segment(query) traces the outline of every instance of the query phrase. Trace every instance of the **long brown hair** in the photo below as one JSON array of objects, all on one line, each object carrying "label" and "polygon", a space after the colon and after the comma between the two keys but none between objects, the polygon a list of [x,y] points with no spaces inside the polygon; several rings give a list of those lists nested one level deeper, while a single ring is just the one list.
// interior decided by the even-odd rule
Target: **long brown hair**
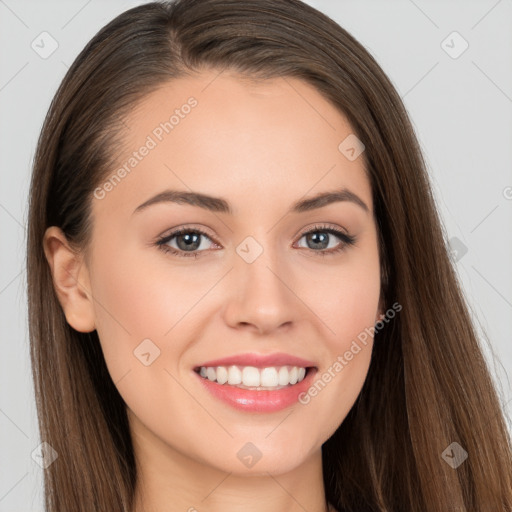
[{"label": "long brown hair", "polygon": [[[349,119],[355,133],[365,146],[364,159],[372,190],[382,266],[382,298],[386,307],[397,302],[403,307],[399,315],[376,334],[369,372],[361,393],[345,420],[322,448],[326,498],[341,511],[474,512],[512,510],[512,449],[504,414],[483,356],[469,310],[455,274],[419,146],[401,99],[373,57],[348,33],[328,17],[298,0],[182,0],[145,4],[126,11],[102,28],[79,54],[63,80],[51,104],[37,145],[31,185],[27,259],[29,324],[32,363],[41,436],[60,456],[44,473],[46,509],[53,512],[131,511],[137,475],[125,406],[107,370],[96,331],[84,335],[69,327],[56,296],[41,240],[47,227],[58,225],[77,248],[86,248],[91,230],[90,208],[93,191],[111,168],[123,134],[122,118],[141,98],[164,83],[204,69],[231,70],[250,78],[296,77],[311,84]],[[446,462],[443,454],[456,441],[469,456],[456,470]]]}]

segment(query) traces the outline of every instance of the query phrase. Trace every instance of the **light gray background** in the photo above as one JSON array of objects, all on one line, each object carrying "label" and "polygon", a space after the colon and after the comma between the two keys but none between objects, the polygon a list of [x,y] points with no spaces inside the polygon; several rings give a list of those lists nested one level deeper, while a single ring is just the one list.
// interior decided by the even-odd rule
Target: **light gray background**
[{"label": "light gray background", "polygon": [[[511,416],[512,321],[512,0],[447,1],[407,0],[386,1],[354,0],[308,0],[310,4],[329,15],[350,32],[375,56],[402,96],[414,124],[429,166],[437,200],[448,236],[457,238],[468,250],[455,264],[474,314],[492,346],[484,345],[507,415]],[[87,41],[105,24],[122,11],[144,2],[85,0],[61,1],[34,1],[0,0],[0,181],[0,317],[2,347],[0,361],[0,512],[42,511],[42,470],[30,457],[39,442],[29,360],[25,296],[26,282],[24,264],[25,252],[28,184],[37,137],[51,99],[66,70]],[[44,30],[58,42],[57,50],[44,60],[30,47]],[[457,58],[452,58],[445,50],[456,56],[465,42],[457,36],[448,36],[456,30],[470,47]]]}]

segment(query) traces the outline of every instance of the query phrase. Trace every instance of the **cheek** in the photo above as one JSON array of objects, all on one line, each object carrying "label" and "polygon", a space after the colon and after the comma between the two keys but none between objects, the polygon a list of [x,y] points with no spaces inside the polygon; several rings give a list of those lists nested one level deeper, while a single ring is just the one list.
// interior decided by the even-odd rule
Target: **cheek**
[{"label": "cheek", "polygon": [[[318,291],[310,296],[312,308],[320,317],[325,328],[323,340],[326,353],[325,366],[317,376],[318,384],[312,394],[316,397],[316,392],[323,397],[314,400],[317,414],[313,415],[311,421],[315,422],[315,416],[322,420],[317,423],[318,430],[335,428],[348,412],[359,394],[366,378],[372,354],[374,327],[377,319],[380,294],[380,268],[376,242],[373,238],[371,245],[362,250],[348,254],[343,264],[333,268],[322,277]],[[324,417],[326,403],[334,404],[337,412],[332,418]]]},{"label": "cheek", "polygon": [[359,394],[366,379],[371,359],[373,344],[373,331],[376,321],[380,291],[380,274],[377,260],[373,258],[371,262],[349,265],[334,272],[329,281],[328,291],[317,295],[316,306],[325,327],[323,341],[326,354],[324,365],[317,374],[314,381],[301,402],[308,411],[306,421],[312,436],[319,442],[331,436],[348,414]]},{"label": "cheek", "polygon": [[343,275],[338,281],[337,294],[330,293],[330,316],[335,333],[335,337],[342,346],[341,348],[354,339],[368,328],[375,325],[380,292],[380,282],[378,273],[363,269],[358,272],[353,272],[343,280]]},{"label": "cheek", "polygon": [[[162,356],[173,356],[169,352],[169,333],[198,299],[199,292],[192,286],[176,271],[171,275],[162,273],[162,269],[144,263],[139,253],[128,248],[121,253],[115,251],[113,245],[105,250],[97,252],[91,280],[96,320],[96,329],[100,338],[105,358],[113,379],[122,375],[131,368],[140,366],[140,361],[136,360],[138,348],[143,341],[151,350],[152,345],[145,340],[150,340],[160,351]],[[179,340],[173,341],[172,351],[179,351]],[[163,358],[154,360],[161,364]]]},{"label": "cheek", "polygon": [[309,284],[305,281],[301,292],[325,327],[325,340],[331,350],[346,350],[353,340],[359,335],[375,325],[377,319],[381,285],[378,255],[374,252],[353,252],[343,263],[326,271],[312,273],[309,277]]},{"label": "cheek", "polygon": [[[189,316],[193,318],[193,308],[208,288],[205,284],[193,286],[193,274],[145,262],[137,250],[125,250],[122,254],[114,251],[113,248],[97,253],[95,270],[91,284],[95,298],[96,327],[107,367],[113,381],[126,404],[146,425],[155,427],[172,424],[172,415],[168,412],[180,410],[190,397],[175,380],[182,377],[178,370],[189,339],[194,337],[187,323]],[[196,414],[198,423],[203,419],[199,410],[190,414]]]},{"label": "cheek", "polygon": [[[108,244],[100,245],[94,256],[91,283],[95,302],[96,327],[107,366],[114,383],[130,371],[130,382],[141,374],[145,385],[158,374],[168,370],[174,373],[182,363],[182,355],[187,353],[188,344],[200,336],[204,321],[208,314],[204,309],[210,301],[202,300],[222,274],[214,275],[214,271],[191,270],[191,262],[186,269],[183,265],[170,263],[164,256],[153,252],[148,257],[148,250],[125,244],[122,251],[116,248],[121,245],[112,239]],[[149,359],[154,361],[147,368],[138,356],[150,353]]]},{"label": "cheek", "polygon": [[357,270],[353,268],[341,273],[337,278],[332,280],[332,286],[335,290],[329,293],[323,298],[326,305],[325,322],[329,327],[329,334],[325,336],[325,343],[330,355],[328,364],[333,366],[334,373],[344,376],[345,387],[344,391],[350,395],[358,392],[368,368],[373,344],[373,329],[375,325],[380,291],[380,283],[378,270],[364,267]]}]

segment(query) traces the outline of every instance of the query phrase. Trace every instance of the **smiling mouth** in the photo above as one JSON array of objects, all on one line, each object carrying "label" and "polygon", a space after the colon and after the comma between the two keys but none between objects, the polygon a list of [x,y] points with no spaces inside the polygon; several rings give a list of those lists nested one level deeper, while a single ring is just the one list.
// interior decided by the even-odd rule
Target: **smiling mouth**
[{"label": "smiling mouth", "polygon": [[262,391],[267,390],[277,390],[294,386],[302,381],[315,367],[304,367],[288,365],[278,366],[272,366],[261,368],[253,366],[230,365],[228,366],[205,366],[197,367],[193,370],[203,378],[217,384],[236,387],[242,389]]}]

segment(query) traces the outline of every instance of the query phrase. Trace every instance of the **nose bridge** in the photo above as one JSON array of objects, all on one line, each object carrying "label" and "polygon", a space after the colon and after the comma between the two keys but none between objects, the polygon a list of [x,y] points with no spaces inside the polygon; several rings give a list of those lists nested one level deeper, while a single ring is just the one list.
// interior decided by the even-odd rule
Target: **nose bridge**
[{"label": "nose bridge", "polygon": [[291,274],[284,267],[279,248],[268,234],[262,234],[255,236],[248,236],[237,246],[232,277],[236,291],[228,296],[232,297],[227,309],[227,320],[231,325],[240,324],[251,324],[261,331],[267,331],[293,320],[294,310],[297,306],[293,298],[293,293],[288,287]]},{"label": "nose bridge", "polygon": [[286,288],[280,278],[279,280],[279,274],[285,272],[280,261],[279,249],[273,241],[271,236],[267,234],[259,234],[258,238],[251,236],[246,237],[236,248],[237,256],[235,266],[235,272],[240,283],[243,287],[244,296],[247,298],[251,295],[255,295],[263,292],[267,294],[267,299],[270,300],[276,296],[285,295],[283,288]]}]

